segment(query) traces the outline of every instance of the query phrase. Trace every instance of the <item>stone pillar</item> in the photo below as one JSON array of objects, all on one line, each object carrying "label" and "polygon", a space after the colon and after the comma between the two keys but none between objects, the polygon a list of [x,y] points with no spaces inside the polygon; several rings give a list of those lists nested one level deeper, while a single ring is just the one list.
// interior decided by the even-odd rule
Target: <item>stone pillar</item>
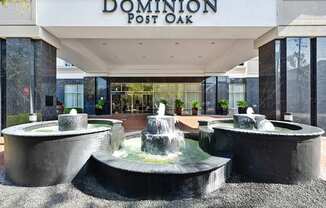
[{"label": "stone pillar", "polygon": [[52,46],[41,40],[34,41],[35,57],[35,101],[35,108],[36,112],[41,113],[43,120],[54,120],[57,118],[56,105],[56,48]]},{"label": "stone pillar", "polygon": [[5,82],[6,84],[5,79],[5,41],[1,39],[0,40],[0,130],[4,128],[5,122]]},{"label": "stone pillar", "polygon": [[281,67],[280,48],[280,40],[275,40],[277,41],[272,41],[263,46],[259,48],[259,112],[265,115],[269,119],[280,119],[281,105],[280,95],[281,91],[281,78],[280,80],[281,74]]},{"label": "stone pillar", "polygon": [[1,99],[3,104],[1,113],[3,117],[2,128],[14,125],[29,122],[28,117],[32,110],[33,111],[38,114],[38,118],[41,120],[50,120],[56,118],[56,103],[55,99],[56,79],[56,48],[41,40],[33,40],[29,38],[8,38],[3,41],[2,48],[6,48],[2,52],[2,61],[3,65],[2,72],[2,90]]}]

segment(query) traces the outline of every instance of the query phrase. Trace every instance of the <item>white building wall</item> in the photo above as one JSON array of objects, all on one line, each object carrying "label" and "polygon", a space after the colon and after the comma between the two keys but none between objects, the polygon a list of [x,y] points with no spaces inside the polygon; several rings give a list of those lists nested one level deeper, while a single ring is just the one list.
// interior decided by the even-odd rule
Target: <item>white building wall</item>
[{"label": "white building wall", "polygon": [[3,4],[0,3],[0,25],[32,25],[36,24],[36,1],[29,0],[29,1],[24,2],[16,1],[18,2],[11,1],[7,3]]},{"label": "white building wall", "polygon": [[278,25],[326,25],[326,1],[322,0],[278,0],[278,10],[277,8],[278,18],[277,16]]},{"label": "white building wall", "polygon": [[[38,1],[37,24],[44,26],[125,26],[129,25],[127,22],[127,14],[123,12],[119,9],[113,13],[103,13],[103,0],[42,0]],[[244,26],[248,27],[253,26],[276,26],[276,0],[270,0],[266,1],[258,0],[217,0],[217,13],[213,13],[211,12],[204,14],[200,12],[193,14],[193,24],[187,25],[188,26],[217,26],[221,27],[228,26],[228,27],[235,26]],[[169,25],[162,21],[163,17],[161,13],[157,24],[131,24],[134,26],[165,26]],[[203,0],[199,2],[203,5]],[[182,15],[190,14],[186,12]]]}]

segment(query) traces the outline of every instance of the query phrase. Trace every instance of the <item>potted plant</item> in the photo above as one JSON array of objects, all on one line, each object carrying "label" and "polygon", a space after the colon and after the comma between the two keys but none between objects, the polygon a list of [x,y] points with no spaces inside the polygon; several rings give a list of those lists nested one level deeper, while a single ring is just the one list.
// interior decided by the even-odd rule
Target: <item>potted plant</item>
[{"label": "potted plant", "polygon": [[200,105],[198,101],[192,101],[192,115],[198,115],[198,111],[200,107]]},{"label": "potted plant", "polygon": [[103,97],[99,97],[101,98],[98,100],[97,100],[95,108],[96,114],[97,115],[101,115],[103,113],[105,104],[105,101]]},{"label": "potted plant", "polygon": [[182,115],[182,111],[184,106],[184,102],[179,99],[176,99],[175,102],[175,113],[178,115]]},{"label": "potted plant", "polygon": [[240,100],[237,102],[238,112],[240,114],[246,114],[246,113],[248,106],[248,102],[244,100]]},{"label": "potted plant", "polygon": [[217,105],[218,107],[218,112],[216,112],[220,115],[228,115],[229,104],[228,100],[222,99],[220,100],[219,100]]}]

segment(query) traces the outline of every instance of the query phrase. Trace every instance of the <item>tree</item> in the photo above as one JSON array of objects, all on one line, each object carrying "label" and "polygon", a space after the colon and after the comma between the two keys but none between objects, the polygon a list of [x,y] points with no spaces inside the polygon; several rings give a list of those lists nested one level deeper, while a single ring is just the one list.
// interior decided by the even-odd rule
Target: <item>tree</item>
[{"label": "tree", "polygon": [[30,4],[31,0],[0,0],[0,4],[4,6],[5,6],[9,3],[13,3],[26,5]]}]

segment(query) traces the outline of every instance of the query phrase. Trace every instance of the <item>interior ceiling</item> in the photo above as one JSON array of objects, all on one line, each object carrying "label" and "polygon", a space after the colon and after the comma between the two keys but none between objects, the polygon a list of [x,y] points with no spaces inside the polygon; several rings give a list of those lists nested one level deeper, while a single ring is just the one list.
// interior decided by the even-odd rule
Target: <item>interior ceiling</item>
[{"label": "interior ceiling", "polygon": [[60,57],[89,73],[103,73],[113,76],[205,76],[216,73],[223,73],[229,70],[233,67],[251,58],[257,56],[257,50],[254,48],[252,39],[61,39],[62,48],[58,51]]},{"label": "interior ceiling", "polygon": [[186,64],[189,65],[202,66],[214,60],[226,51],[232,41],[210,40],[80,40],[90,51],[95,51],[100,58],[107,61],[111,64],[116,65],[182,65]]}]

